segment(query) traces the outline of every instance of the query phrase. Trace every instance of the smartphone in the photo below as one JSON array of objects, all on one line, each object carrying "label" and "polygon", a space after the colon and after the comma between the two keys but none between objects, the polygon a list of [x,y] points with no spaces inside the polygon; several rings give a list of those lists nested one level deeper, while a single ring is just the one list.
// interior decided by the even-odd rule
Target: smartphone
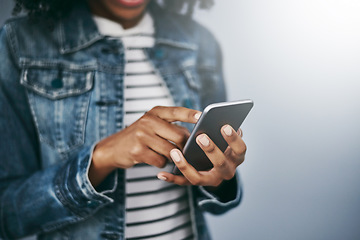
[{"label": "smartphone", "polygon": [[[239,100],[241,101],[225,102],[211,104],[206,107],[201,115],[184,147],[183,152],[185,158],[193,167],[199,171],[203,171],[210,170],[213,166],[211,162],[196,142],[196,137],[205,132],[221,151],[225,151],[228,145],[221,133],[221,127],[227,124],[233,127],[236,131],[241,125],[254,105],[252,100]],[[173,170],[173,174],[182,175],[176,165]]]}]

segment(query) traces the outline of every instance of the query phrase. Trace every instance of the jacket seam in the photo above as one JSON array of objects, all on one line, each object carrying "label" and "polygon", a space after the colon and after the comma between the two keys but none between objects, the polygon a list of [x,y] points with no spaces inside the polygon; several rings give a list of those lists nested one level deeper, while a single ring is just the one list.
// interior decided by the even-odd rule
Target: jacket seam
[{"label": "jacket seam", "polygon": [[97,65],[96,61],[94,61],[90,64],[80,64],[69,62],[67,62],[63,60],[51,59],[52,60],[46,59],[33,59],[26,57],[20,57],[19,62],[20,67],[25,68],[48,69],[54,68],[58,69],[59,68],[70,71],[79,72],[89,71],[93,71],[97,69]]},{"label": "jacket seam", "polygon": [[5,34],[6,38],[7,44],[6,44],[11,56],[12,60],[14,64],[17,68],[20,68],[19,61],[18,53],[16,50],[15,43],[13,43],[13,40],[17,42],[15,34],[13,34],[13,31],[10,24],[6,24],[4,27]]}]

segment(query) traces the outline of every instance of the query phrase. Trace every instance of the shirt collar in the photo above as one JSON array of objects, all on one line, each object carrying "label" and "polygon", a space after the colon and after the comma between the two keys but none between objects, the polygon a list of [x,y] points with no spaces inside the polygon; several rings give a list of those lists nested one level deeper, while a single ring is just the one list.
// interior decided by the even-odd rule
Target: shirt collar
[{"label": "shirt collar", "polygon": [[105,36],[117,37],[132,36],[130,35],[144,34],[153,35],[155,31],[154,28],[153,24],[153,20],[151,16],[147,11],[137,25],[133,27],[128,29],[124,29],[121,24],[118,23],[114,21],[101,17],[97,16],[93,16],[93,19],[97,26],[100,33]]}]

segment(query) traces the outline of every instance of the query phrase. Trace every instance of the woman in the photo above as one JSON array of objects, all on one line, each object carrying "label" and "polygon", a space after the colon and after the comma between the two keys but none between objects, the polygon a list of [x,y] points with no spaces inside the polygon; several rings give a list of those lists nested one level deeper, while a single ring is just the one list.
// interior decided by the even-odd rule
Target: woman
[{"label": "woman", "polygon": [[[18,1],[16,9],[27,9],[30,16],[9,20],[2,29],[0,36],[0,100],[0,130],[2,137],[0,156],[0,193],[1,199],[0,238],[11,239],[35,234],[41,239],[210,239],[202,213],[206,211],[219,214],[239,205],[241,193],[235,167],[243,163],[246,147],[239,134],[227,124],[220,130],[229,146],[225,153],[221,152],[205,134],[198,136],[197,142],[207,155],[215,167],[207,172],[198,172],[187,163],[180,151],[189,135],[188,129],[173,122],[195,123],[200,115],[199,110],[208,104],[225,100],[220,50],[212,35],[188,16],[174,13],[174,9],[181,9],[183,1],[164,1],[164,9],[154,1],[144,0],[32,1]],[[174,163],[182,172],[183,176],[175,176],[170,173]],[[196,2],[189,2],[187,6],[190,14]],[[156,167],[164,168],[163,172]]]}]

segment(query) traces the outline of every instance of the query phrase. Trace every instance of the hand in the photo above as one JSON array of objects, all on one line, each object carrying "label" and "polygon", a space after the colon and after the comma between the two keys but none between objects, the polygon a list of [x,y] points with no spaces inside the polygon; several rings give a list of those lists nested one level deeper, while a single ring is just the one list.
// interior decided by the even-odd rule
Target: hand
[{"label": "hand", "polygon": [[98,143],[94,151],[91,165],[89,171],[89,179],[95,187],[109,174],[117,168],[129,168],[138,163],[144,163],[159,167],[164,167],[170,157],[170,150],[176,148],[182,149],[190,134],[187,129],[171,122],[179,121],[192,123],[196,123],[200,115],[199,111],[194,110],[181,107],[155,107],[145,114],[139,119],[131,125],[123,130],[112,135],[104,139]]},{"label": "hand", "polygon": [[180,185],[196,185],[217,187],[225,180],[229,180],[233,178],[236,172],[236,168],[244,161],[246,150],[246,146],[242,138],[242,131],[240,130],[236,133],[232,127],[228,125],[224,125],[221,129],[222,134],[229,146],[227,148],[224,153],[220,150],[206,134],[199,135],[196,139],[197,144],[200,146],[212,163],[214,167],[208,171],[198,171],[188,163],[179,149],[172,149],[170,153],[172,159],[183,175],[183,176],[174,175],[166,172],[161,172],[158,174],[158,178],[168,182],[171,182]]}]

